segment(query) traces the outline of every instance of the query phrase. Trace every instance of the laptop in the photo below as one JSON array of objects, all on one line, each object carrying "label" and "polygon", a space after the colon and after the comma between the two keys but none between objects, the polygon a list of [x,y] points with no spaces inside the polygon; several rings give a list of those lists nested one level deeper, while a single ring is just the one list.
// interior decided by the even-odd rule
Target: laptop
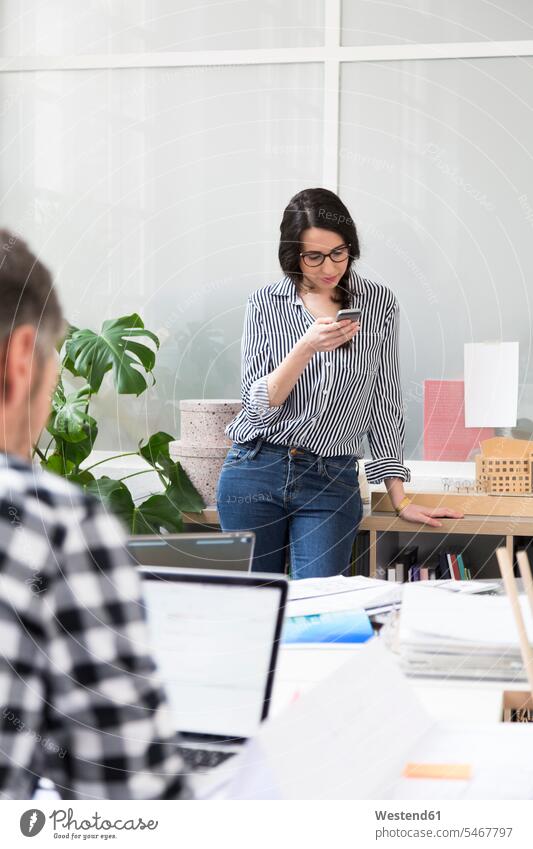
[{"label": "laptop", "polygon": [[161,536],[153,535],[135,535],[128,538],[127,547],[138,565],[151,566],[166,566],[193,569],[221,569],[235,571],[250,571],[253,557],[255,534],[251,532],[205,532],[203,533],[184,533]]},{"label": "laptop", "polygon": [[258,731],[261,722],[268,716],[287,596],[288,582],[283,576],[260,574],[140,567],[152,651],[166,689],[179,739],[178,748],[189,771],[207,772],[240,751],[245,742]]}]

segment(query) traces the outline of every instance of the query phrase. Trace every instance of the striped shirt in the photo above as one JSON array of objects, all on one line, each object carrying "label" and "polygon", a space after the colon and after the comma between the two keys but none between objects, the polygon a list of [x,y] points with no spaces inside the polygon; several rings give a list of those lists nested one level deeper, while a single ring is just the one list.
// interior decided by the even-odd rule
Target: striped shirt
[{"label": "striped shirt", "polygon": [[367,436],[372,458],[364,464],[369,483],[379,483],[390,476],[410,481],[410,472],[403,463],[404,434],[405,428],[399,371],[398,342],[399,307],[396,298],[388,288],[361,277],[352,271],[350,281],[354,307],[362,310],[361,327],[350,346],[327,352],[316,352],[284,402],[278,406],[269,406],[267,377],[284,359],[315,319],[306,308],[289,277],[255,291],[248,299],[242,341],[242,410],[226,429],[226,434],[239,444],[261,436],[268,442],[283,445],[296,445],[323,456],[353,455],[358,458],[364,457],[363,438]]}]

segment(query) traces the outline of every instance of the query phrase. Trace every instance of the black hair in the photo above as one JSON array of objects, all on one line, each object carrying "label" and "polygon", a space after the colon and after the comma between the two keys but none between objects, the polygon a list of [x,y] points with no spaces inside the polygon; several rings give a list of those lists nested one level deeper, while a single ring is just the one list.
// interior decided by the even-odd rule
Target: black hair
[{"label": "black hair", "polygon": [[313,188],[301,191],[292,198],[284,212],[280,228],[280,241],[278,255],[282,271],[293,281],[298,291],[302,284],[303,273],[300,268],[301,236],[305,230],[314,227],[331,231],[337,233],[345,244],[350,244],[350,253],[346,272],[340,280],[332,297],[344,309],[352,306],[352,296],[348,284],[351,267],[354,260],[360,257],[360,248],[356,226],[347,208],[336,194],[324,188]]}]

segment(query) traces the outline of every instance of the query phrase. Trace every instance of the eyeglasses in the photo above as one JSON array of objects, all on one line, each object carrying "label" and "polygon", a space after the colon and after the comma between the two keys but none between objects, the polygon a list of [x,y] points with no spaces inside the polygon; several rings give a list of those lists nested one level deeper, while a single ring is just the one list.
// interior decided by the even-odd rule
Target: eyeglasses
[{"label": "eyeglasses", "polygon": [[330,258],[334,262],[339,263],[344,261],[349,258],[350,243],[335,248],[326,254],[313,251],[311,252],[299,253],[305,265],[309,267],[317,267],[323,264],[326,258]]}]

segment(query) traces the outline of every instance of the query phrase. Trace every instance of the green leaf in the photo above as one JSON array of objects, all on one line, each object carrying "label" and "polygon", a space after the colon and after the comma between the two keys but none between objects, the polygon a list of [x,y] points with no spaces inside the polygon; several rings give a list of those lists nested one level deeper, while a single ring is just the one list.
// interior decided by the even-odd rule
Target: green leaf
[{"label": "green leaf", "polygon": [[79,467],[82,462],[89,457],[94,447],[94,443],[92,438],[88,438],[82,442],[74,443],[70,443],[61,441],[56,438],[56,449],[68,460],[74,463],[76,467]]},{"label": "green leaf", "polygon": [[119,394],[131,394],[140,395],[147,387],[146,379],[138,369],[140,365],[146,373],[151,373],[155,362],[155,352],[145,344],[133,341],[130,337],[143,337],[150,340],[159,348],[159,339],[155,334],[145,329],[141,319],[136,313],[111,320],[105,321],[99,334],[88,329],[76,330],[66,344],[66,354],[76,373],[82,375],[88,382],[94,392],[98,391],[106,373],[112,370],[116,389]]},{"label": "green leaf", "polygon": [[167,473],[171,483],[166,492],[167,496],[178,509],[183,512],[201,512],[205,506],[205,502],[200,494],[193,485],[189,477],[179,462],[175,462]]},{"label": "green leaf", "polygon": [[131,528],[132,533],[141,534],[160,533],[161,529],[177,534],[183,530],[183,525],[180,513],[167,493],[153,495],[135,508]]},{"label": "green leaf", "polygon": [[[56,451],[48,456],[45,461],[41,461],[41,467],[46,470],[59,475],[78,485],[85,486],[96,479],[90,472],[77,469],[77,464],[60,453]],[[62,443],[62,447],[68,445],[67,443]]]},{"label": "green leaf", "polygon": [[139,453],[154,469],[157,465],[162,466],[172,462],[169,453],[169,443],[174,441],[174,437],[164,432],[157,432],[150,437],[146,445],[139,443]]},{"label": "green leaf", "polygon": [[65,395],[63,384],[59,382],[52,399],[52,412],[46,428],[51,435],[66,442],[73,443],[79,443],[89,440],[94,443],[98,430],[96,421],[87,411],[91,395],[91,388],[88,384],[75,392]]},{"label": "green leaf", "polygon": [[130,491],[124,483],[105,476],[92,481],[85,487],[86,491],[96,496],[107,510],[117,516],[126,526],[131,531],[133,515],[135,508]]},{"label": "green leaf", "polygon": [[72,361],[66,352],[66,346],[73,334],[80,329],[69,323],[67,326],[67,330],[64,336],[58,344],[57,347],[58,352],[61,356],[61,364],[62,370],[68,370],[73,376],[82,377],[76,370]]},{"label": "green leaf", "polygon": [[46,470],[63,477],[67,477],[69,473],[74,471],[75,465],[70,461],[66,460],[60,453],[54,452],[41,462],[41,467]]},{"label": "green leaf", "polygon": [[79,471],[79,466],[90,454],[93,448],[93,444],[92,439],[88,438],[82,442],[74,443],[69,443],[55,436],[55,446],[53,454],[58,455],[61,457],[65,466],[69,463],[76,467],[76,471]]},{"label": "green leaf", "polygon": [[175,439],[165,432],[158,432],[150,437],[146,445],[139,444],[139,453],[152,467],[161,472],[168,481],[167,494],[178,510],[185,512],[199,512],[205,507],[205,503],[180,463],[172,460],[169,453],[169,443]]},{"label": "green leaf", "polygon": [[140,533],[153,534],[160,533],[162,529],[172,532],[180,532],[183,528],[180,512],[166,493],[153,495],[139,505],[134,505],[130,492],[124,483],[107,477],[103,477],[87,485],[86,490],[99,498],[106,508],[120,518],[126,525],[130,533]]},{"label": "green leaf", "polygon": [[68,475],[68,480],[81,486],[85,487],[96,479],[94,477],[89,471],[80,470],[76,472]]}]

